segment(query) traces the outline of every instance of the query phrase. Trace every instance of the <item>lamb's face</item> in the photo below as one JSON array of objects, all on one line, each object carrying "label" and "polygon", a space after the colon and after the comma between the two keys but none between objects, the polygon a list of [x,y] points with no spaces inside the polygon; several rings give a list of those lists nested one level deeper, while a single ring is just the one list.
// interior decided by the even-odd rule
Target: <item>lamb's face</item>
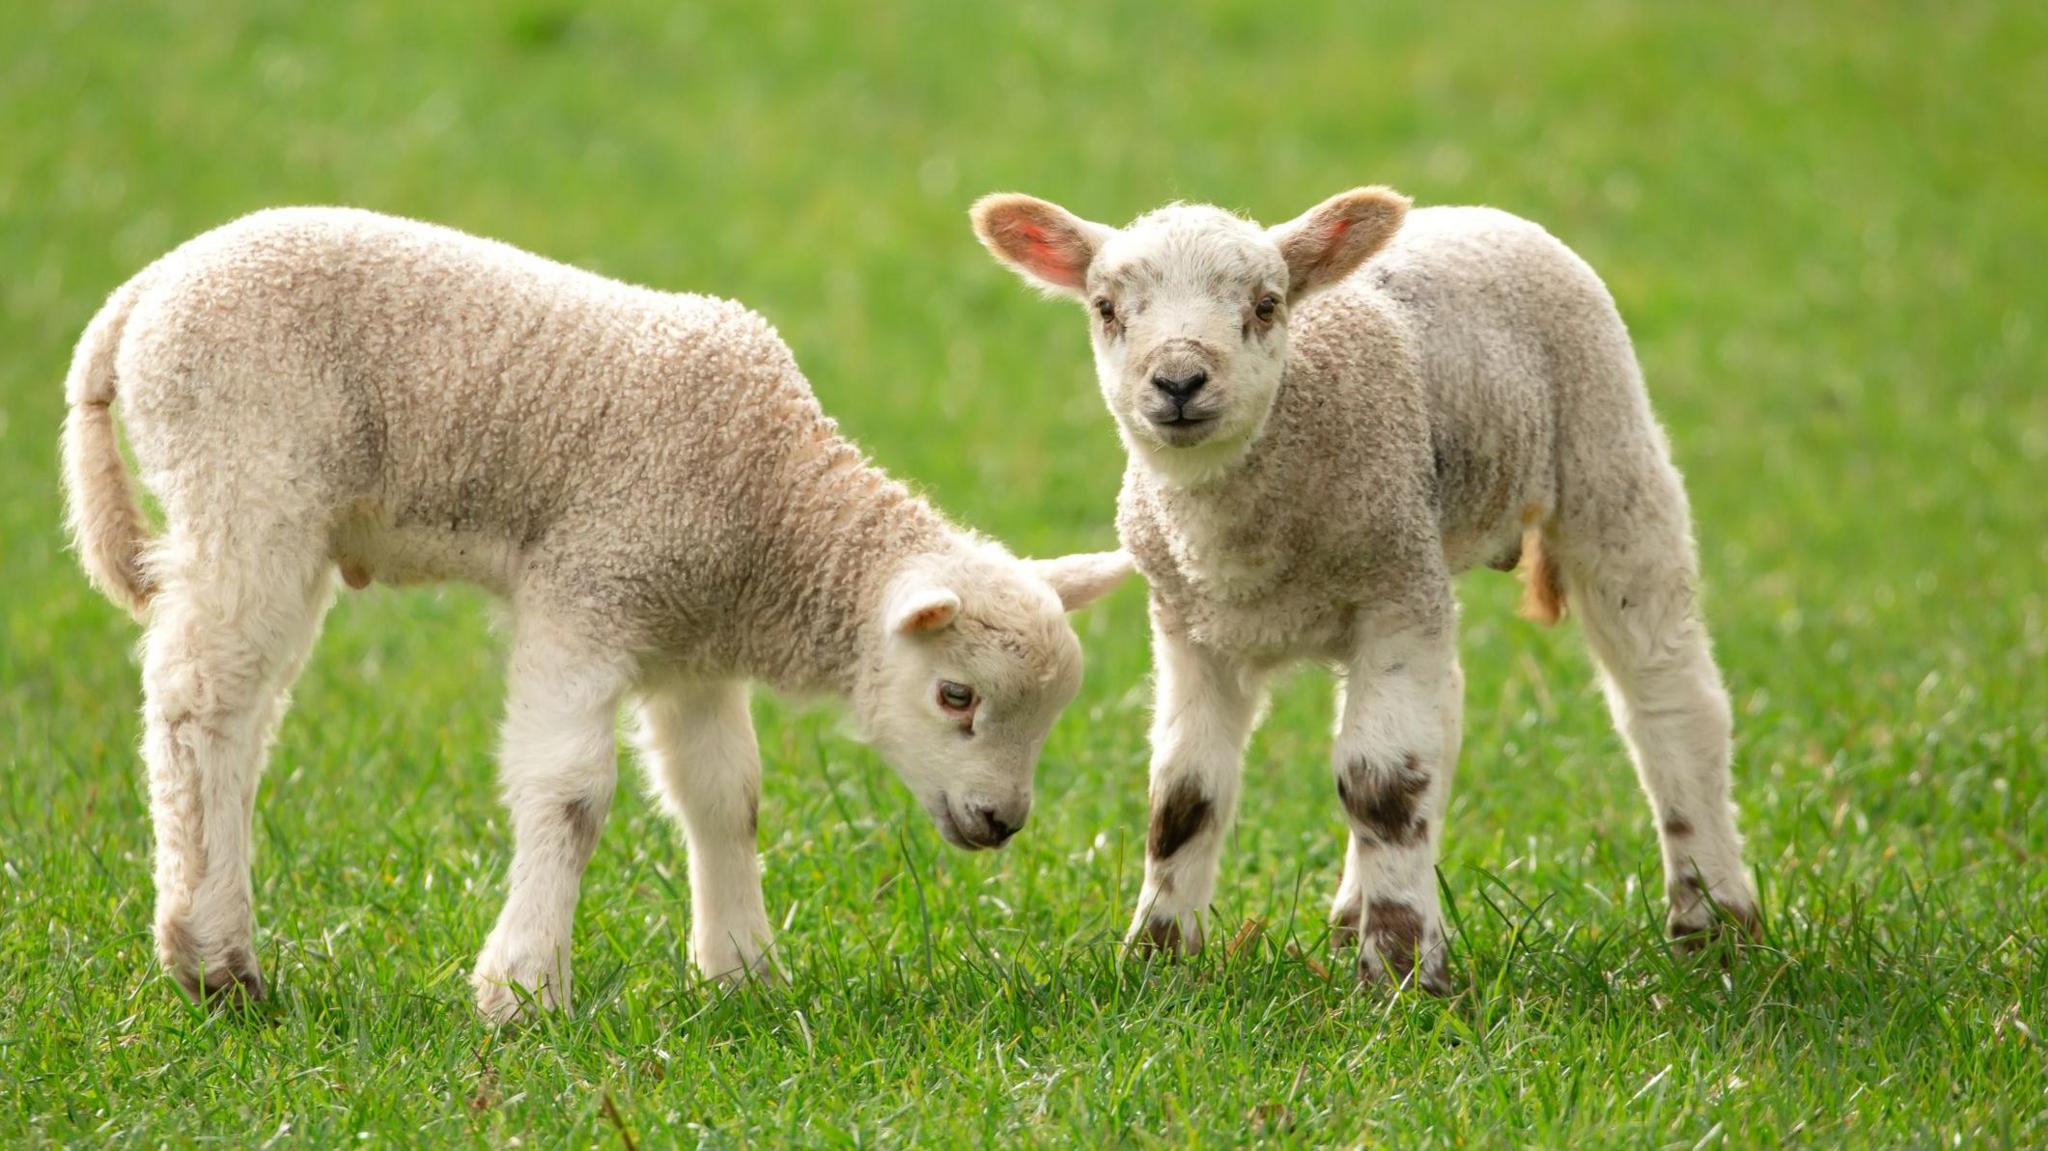
[{"label": "lamb's face", "polygon": [[1128,449],[1172,471],[1213,470],[1240,456],[1262,429],[1284,371],[1287,342],[1284,319],[1288,279],[1286,263],[1263,229],[1217,208],[1177,205],[1155,212],[1105,239],[1083,277],[1099,385]]},{"label": "lamb's face", "polygon": [[967,555],[924,558],[896,576],[885,599],[879,648],[858,690],[857,702],[867,736],[906,782],[949,843],[970,850],[1001,847],[1025,822],[1031,805],[1034,770],[1052,723],[1077,692],[1081,681],[1081,650],[1065,614],[1108,591],[1132,569],[1121,553],[1031,563],[986,547]]},{"label": "lamb's face", "polygon": [[1194,483],[1213,477],[1240,459],[1262,430],[1286,371],[1288,309],[1305,296],[1348,275],[1397,231],[1408,201],[1377,187],[1336,196],[1294,221],[1269,229],[1216,207],[1177,204],[1149,213],[1121,231],[1082,220],[1054,205],[1017,194],[985,197],[972,212],[977,234],[993,254],[1038,286],[1083,300],[1089,308],[1098,382],[1129,452],[1171,482]]}]

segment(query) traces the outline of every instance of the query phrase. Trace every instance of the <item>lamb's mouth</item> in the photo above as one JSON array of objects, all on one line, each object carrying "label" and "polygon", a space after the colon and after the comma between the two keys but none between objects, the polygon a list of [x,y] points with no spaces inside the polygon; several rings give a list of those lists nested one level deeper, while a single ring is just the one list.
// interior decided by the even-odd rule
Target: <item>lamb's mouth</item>
[{"label": "lamb's mouth", "polygon": [[1170,446],[1191,446],[1207,438],[1213,433],[1218,417],[1214,415],[1190,413],[1182,410],[1151,416],[1151,422],[1156,433],[1163,442]]},{"label": "lamb's mouth", "polygon": [[966,837],[960,828],[947,797],[942,792],[936,803],[928,807],[928,812],[942,837],[954,847],[971,852],[985,850],[988,845],[976,842]]}]

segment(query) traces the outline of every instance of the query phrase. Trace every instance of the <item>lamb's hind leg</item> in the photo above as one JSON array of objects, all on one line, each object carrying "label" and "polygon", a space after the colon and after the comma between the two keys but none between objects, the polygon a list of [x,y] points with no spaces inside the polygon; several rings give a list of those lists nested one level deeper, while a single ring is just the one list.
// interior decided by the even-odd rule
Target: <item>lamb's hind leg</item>
[{"label": "lamb's hind leg", "polygon": [[616,776],[615,713],[631,674],[621,659],[576,637],[528,605],[522,612],[510,664],[501,763],[503,793],[516,838],[506,903],[472,973],[479,1011],[491,1022],[507,1022],[523,1015],[529,1002],[544,1008],[567,1008],[571,998],[570,934],[582,878],[612,800]]},{"label": "lamb's hind leg", "polygon": [[1451,992],[1435,868],[1445,809],[1459,749],[1463,680],[1458,668],[1446,586],[1440,611],[1429,613],[1430,623],[1403,625],[1368,635],[1346,672],[1334,760],[1336,787],[1351,829],[1343,880],[1332,913],[1339,938],[1356,937],[1360,944],[1358,975],[1368,983],[1389,977],[1439,995]]},{"label": "lamb's hind leg", "polygon": [[1672,515],[1638,520],[1630,536],[1606,540],[1597,552],[1569,539],[1563,541],[1565,587],[1571,609],[1577,613],[1603,673],[1603,689],[1648,797],[1660,836],[1669,908],[1669,935],[1692,946],[1718,925],[1716,911],[1753,938],[1760,928],[1755,891],[1744,866],[1731,796],[1731,707],[1693,596],[1695,566],[1682,495],[1669,478]]},{"label": "lamb's hind leg", "polygon": [[253,805],[267,750],[283,713],[287,693],[310,647],[332,590],[332,570],[313,539],[208,539],[175,531],[163,547],[159,567],[164,584],[152,608],[145,644],[145,753],[155,839],[156,933],[160,960],[194,999],[262,997],[264,986],[254,952],[250,857]]}]

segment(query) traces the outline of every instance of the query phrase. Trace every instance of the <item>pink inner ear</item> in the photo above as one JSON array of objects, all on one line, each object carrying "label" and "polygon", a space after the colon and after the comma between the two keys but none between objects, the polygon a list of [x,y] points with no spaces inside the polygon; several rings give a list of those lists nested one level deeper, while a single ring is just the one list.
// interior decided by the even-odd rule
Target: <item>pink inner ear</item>
[{"label": "pink inner ear", "polygon": [[936,604],[925,607],[905,618],[900,625],[901,631],[905,633],[921,633],[935,630],[943,626],[951,620],[954,610],[952,606],[947,604]]},{"label": "pink inner ear", "polygon": [[1328,239],[1331,244],[1335,244],[1342,239],[1354,222],[1348,217],[1339,217],[1332,226]]},{"label": "pink inner ear", "polygon": [[1024,243],[1025,251],[1020,254],[1020,259],[1046,278],[1065,283],[1070,282],[1075,278],[1071,260],[1064,246],[1054,241],[1043,228],[1035,224],[1023,223],[1015,229]]}]

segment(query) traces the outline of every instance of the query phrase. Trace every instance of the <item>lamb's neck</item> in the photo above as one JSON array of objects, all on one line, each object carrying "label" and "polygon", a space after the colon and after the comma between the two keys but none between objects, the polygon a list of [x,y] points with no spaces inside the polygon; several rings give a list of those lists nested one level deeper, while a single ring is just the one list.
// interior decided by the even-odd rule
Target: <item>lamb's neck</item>
[{"label": "lamb's neck", "polygon": [[1159,506],[1176,517],[1191,513],[1207,519],[1228,519],[1261,512],[1261,500],[1254,498],[1271,489],[1275,481],[1274,469],[1260,442],[1221,461],[1191,461],[1162,467],[1158,459],[1140,458],[1133,460],[1142,483],[1153,493]]},{"label": "lamb's neck", "polygon": [[922,500],[867,462],[858,450],[828,430],[791,461],[782,504],[762,559],[762,587],[753,589],[752,674],[788,691],[854,693],[891,578],[913,557],[949,550],[956,532]]}]

